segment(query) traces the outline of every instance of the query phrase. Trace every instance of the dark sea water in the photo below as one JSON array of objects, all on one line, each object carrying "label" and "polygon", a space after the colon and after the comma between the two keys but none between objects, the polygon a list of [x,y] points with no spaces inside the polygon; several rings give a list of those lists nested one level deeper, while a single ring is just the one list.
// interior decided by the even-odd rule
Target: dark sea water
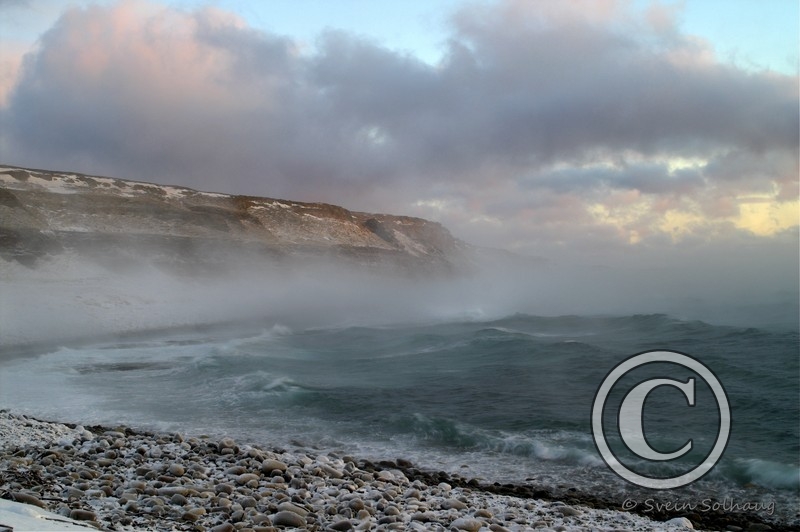
[{"label": "dark sea water", "polygon": [[[294,330],[271,323],[253,331],[252,327],[185,330],[70,348],[58,348],[48,353],[0,361],[0,407],[51,419],[233,436],[239,440],[277,447],[332,451],[371,458],[406,458],[423,467],[498,482],[528,482],[563,490],[569,487],[619,498],[656,496],[673,501],[701,501],[704,497],[725,498],[737,504],[774,502],[776,516],[793,521],[797,517],[800,482],[800,360],[798,330],[727,327],[657,315],[613,317],[543,317],[516,315],[497,320],[445,322],[431,324]],[[595,393],[609,370],[626,358],[642,351],[668,349],[688,354],[712,369],[726,390],[733,419],[730,440],[719,464],[706,476],[689,487],[658,493],[628,484],[614,475],[602,460],[591,437],[591,410]],[[691,409],[677,390],[663,387],[652,392],[646,404],[645,434],[653,447],[667,453],[692,439],[694,450],[682,459],[655,465],[625,454],[623,446],[610,441],[624,463],[648,475],[662,477],[687,471],[703,460],[716,438],[720,417],[710,390],[698,379],[696,406]],[[620,389],[650,375],[686,381],[688,370],[662,363],[620,381]],[[610,397],[619,406],[623,392]]]}]

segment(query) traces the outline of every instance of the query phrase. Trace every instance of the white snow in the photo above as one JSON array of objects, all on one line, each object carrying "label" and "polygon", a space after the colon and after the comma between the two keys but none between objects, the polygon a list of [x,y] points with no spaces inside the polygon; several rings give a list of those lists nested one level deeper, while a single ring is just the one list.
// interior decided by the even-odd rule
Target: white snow
[{"label": "white snow", "polygon": [[43,422],[2,412],[0,416],[0,450],[13,446],[44,446],[56,442],[67,441],[71,442],[77,439],[83,439],[92,436],[80,426],[74,429],[62,424]]},{"label": "white snow", "polygon": [[163,186],[159,187],[166,192],[166,197],[173,199],[180,199],[190,194],[190,191],[187,189],[169,186]]},{"label": "white snow", "polygon": [[31,172],[26,182],[20,182],[8,173],[0,173],[0,182],[9,189],[30,189],[32,185],[38,188],[42,188],[55,193],[64,194],[74,194],[78,192],[77,187],[66,183],[61,179],[54,179],[50,181],[37,176]]},{"label": "white snow", "polygon": [[393,230],[394,235],[396,240],[403,246],[406,251],[415,256],[425,255],[426,249],[422,245],[408,237],[407,235],[397,230]]},{"label": "white snow", "polygon": [[36,506],[0,499],[0,530],[4,527],[9,527],[15,532],[54,532],[79,530],[98,530],[93,527],[84,525],[60,515],[41,509]]}]

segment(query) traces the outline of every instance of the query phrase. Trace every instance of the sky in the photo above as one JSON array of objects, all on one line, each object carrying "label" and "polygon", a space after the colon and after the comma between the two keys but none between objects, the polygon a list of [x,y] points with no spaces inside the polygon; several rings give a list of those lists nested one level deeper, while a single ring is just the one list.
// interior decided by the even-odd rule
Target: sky
[{"label": "sky", "polygon": [[613,267],[626,262],[658,269],[690,260],[717,265],[746,262],[748,275],[777,276],[796,286],[798,242],[798,45],[800,10],[798,0],[695,0],[653,2],[645,0],[442,0],[438,1],[296,0],[253,2],[229,0],[100,1],[0,0],[0,160],[7,164],[127,178],[221,192],[334,203],[356,210],[420,216],[443,223],[454,235],[474,244],[507,249],[525,255],[592,261]]}]

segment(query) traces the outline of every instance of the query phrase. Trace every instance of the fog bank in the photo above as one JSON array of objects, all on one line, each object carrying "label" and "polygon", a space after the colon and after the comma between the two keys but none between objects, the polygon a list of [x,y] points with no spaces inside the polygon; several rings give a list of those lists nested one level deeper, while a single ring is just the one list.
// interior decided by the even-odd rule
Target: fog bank
[{"label": "fog bank", "polygon": [[619,315],[665,313],[681,319],[698,319],[712,323],[756,327],[798,327],[798,262],[796,251],[789,246],[782,257],[760,254],[757,248],[749,250],[691,249],[663,256],[634,257],[613,268],[598,262],[555,260],[531,260],[483,250],[468,273],[448,276],[382,274],[379,270],[365,271],[343,263],[299,261],[279,266],[229,258],[230,268],[213,273],[181,275],[145,263],[119,271],[71,254],[61,254],[38,263],[34,269],[3,260],[0,270],[0,325],[0,347],[67,342],[145,330],[235,322],[245,322],[268,328],[278,324],[295,328],[385,325],[460,320],[489,320],[517,313],[547,316],[564,315]]}]

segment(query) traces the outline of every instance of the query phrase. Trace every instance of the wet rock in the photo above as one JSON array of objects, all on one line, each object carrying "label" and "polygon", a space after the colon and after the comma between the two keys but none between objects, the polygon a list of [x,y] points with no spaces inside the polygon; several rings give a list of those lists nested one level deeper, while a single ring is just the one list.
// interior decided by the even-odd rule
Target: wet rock
[{"label": "wet rock", "polygon": [[276,460],[268,459],[263,461],[261,465],[261,469],[262,473],[267,474],[271,474],[276,470],[283,474],[287,469],[287,465],[283,462]]},{"label": "wet rock", "polygon": [[692,522],[688,518],[684,517],[678,517],[668,520],[665,524],[669,525],[682,527],[688,529],[694,529]]},{"label": "wet rock", "polygon": [[448,499],[442,502],[442,508],[447,509],[451,509],[462,510],[467,508],[467,505],[463,502],[459,500],[455,499]]},{"label": "wet rock", "polygon": [[260,478],[259,475],[252,473],[245,473],[237,476],[235,480],[237,484],[242,485],[246,485],[252,481],[258,482]]},{"label": "wet rock", "polygon": [[276,526],[281,526],[304,527],[306,523],[305,519],[296,513],[289,511],[280,511],[272,516],[272,524]]},{"label": "wet rock", "polygon": [[582,512],[570,506],[564,505],[566,506],[559,506],[556,510],[564,516],[578,516],[582,514]]},{"label": "wet rock", "polygon": [[96,521],[96,513],[86,510],[78,509],[74,509],[70,511],[69,517],[74,520],[85,521]]},{"label": "wet rock", "polygon": [[463,517],[455,520],[451,523],[451,528],[454,528],[458,530],[463,530],[469,532],[476,532],[482,528],[484,524],[481,520]]},{"label": "wet rock", "polygon": [[304,518],[308,513],[308,511],[292,503],[288,502],[283,502],[278,505],[278,510],[283,511],[288,511],[296,514]]},{"label": "wet rock", "polygon": [[37,497],[31,494],[26,493],[22,492],[12,492],[11,495],[12,500],[22,503],[36,506],[41,508],[45,508],[44,503]]}]

